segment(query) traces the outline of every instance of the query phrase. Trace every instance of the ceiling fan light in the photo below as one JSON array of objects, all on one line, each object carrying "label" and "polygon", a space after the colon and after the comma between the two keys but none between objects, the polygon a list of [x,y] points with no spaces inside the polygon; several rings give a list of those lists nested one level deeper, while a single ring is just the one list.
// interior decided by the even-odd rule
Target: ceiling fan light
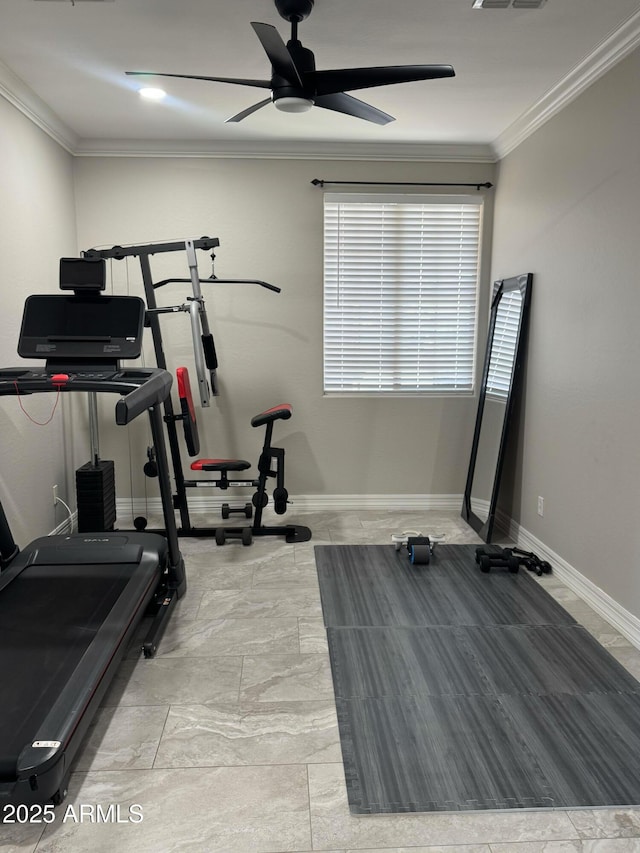
[{"label": "ceiling fan light", "polygon": [[166,96],[166,92],[160,88],[150,87],[142,87],[138,92],[141,98],[148,100],[153,100],[158,101],[164,99]]},{"label": "ceiling fan light", "polygon": [[312,100],[300,97],[284,96],[274,101],[276,107],[283,112],[292,113],[301,113],[309,111],[314,106],[314,102]]}]

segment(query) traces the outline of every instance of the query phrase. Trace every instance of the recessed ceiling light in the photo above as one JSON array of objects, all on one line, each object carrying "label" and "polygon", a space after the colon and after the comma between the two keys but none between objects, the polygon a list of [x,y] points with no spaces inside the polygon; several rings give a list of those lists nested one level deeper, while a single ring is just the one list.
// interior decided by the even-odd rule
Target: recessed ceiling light
[{"label": "recessed ceiling light", "polygon": [[139,94],[142,98],[150,100],[162,100],[166,96],[166,92],[162,89],[149,87],[146,87],[139,90]]}]

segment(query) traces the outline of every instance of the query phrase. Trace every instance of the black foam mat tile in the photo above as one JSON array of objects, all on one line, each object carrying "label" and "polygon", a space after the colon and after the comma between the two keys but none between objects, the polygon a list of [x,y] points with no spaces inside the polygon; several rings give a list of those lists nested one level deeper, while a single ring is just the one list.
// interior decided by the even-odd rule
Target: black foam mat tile
[{"label": "black foam mat tile", "polygon": [[429,627],[375,628],[341,628],[329,627],[327,631],[335,693],[340,699],[383,698],[401,696],[488,694],[490,689],[463,634],[458,629]]},{"label": "black foam mat tile", "polygon": [[337,700],[338,716],[343,742],[343,756],[351,809],[356,813],[367,814],[403,811],[450,811],[555,806],[558,800],[533,756],[527,756],[524,744],[495,696],[464,697],[406,696],[381,699]]},{"label": "black foam mat tile", "polygon": [[501,703],[524,739],[529,753],[535,757],[536,764],[555,792],[558,804],[567,807],[640,805],[640,693],[630,694],[609,693],[582,695],[500,696]]}]

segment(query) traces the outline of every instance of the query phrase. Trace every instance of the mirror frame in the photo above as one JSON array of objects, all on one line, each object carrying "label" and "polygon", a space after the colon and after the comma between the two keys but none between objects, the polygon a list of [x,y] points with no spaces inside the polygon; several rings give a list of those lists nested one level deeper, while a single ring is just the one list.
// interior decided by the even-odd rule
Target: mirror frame
[{"label": "mirror frame", "polygon": [[[494,281],[487,344],[469,467],[465,489],[461,515],[486,543],[491,542],[495,520],[499,490],[510,424],[512,418],[517,385],[520,379],[524,354],[525,332],[529,312],[531,288],[533,275],[529,273]],[[486,396],[486,392],[497,313],[501,299],[507,293],[517,289],[522,293],[522,300],[514,359],[509,386],[495,472],[490,497],[488,517],[484,520],[474,513],[471,506],[471,492],[476,464]]]}]

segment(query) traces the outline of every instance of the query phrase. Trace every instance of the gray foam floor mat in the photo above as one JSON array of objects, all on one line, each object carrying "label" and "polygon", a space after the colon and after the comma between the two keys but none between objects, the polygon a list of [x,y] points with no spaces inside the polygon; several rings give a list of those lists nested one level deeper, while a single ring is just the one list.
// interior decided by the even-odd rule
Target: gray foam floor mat
[{"label": "gray foam floor mat", "polygon": [[413,566],[391,546],[316,546],[316,561],[328,638],[350,809],[357,814],[488,809],[586,807],[640,805],[640,684],[525,571],[481,573],[474,560],[475,546],[439,546],[429,566]]}]

